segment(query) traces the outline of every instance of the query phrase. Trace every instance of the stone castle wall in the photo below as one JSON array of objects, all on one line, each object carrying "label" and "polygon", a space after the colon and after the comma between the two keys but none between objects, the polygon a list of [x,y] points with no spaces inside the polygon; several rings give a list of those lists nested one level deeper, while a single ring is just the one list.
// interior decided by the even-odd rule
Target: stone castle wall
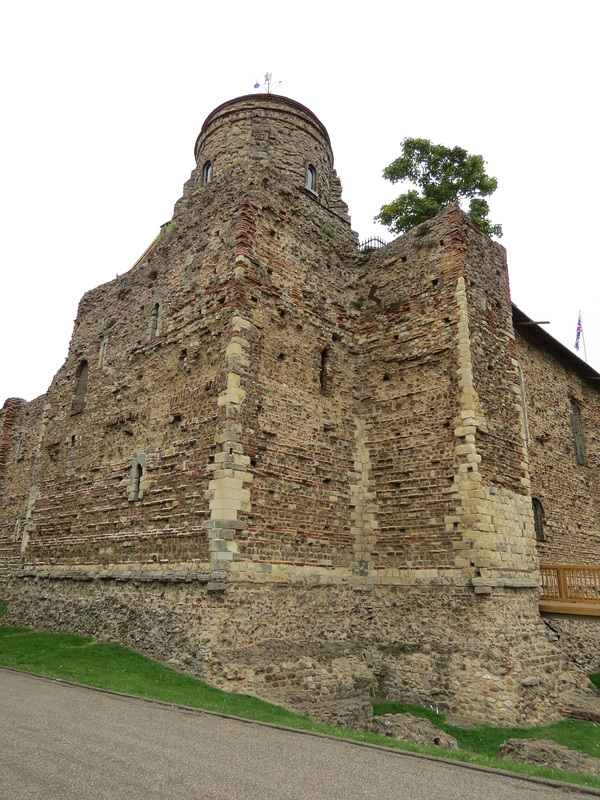
[{"label": "stone castle wall", "polygon": [[0,411],[0,496],[2,500],[0,520],[0,581],[8,579],[18,569],[20,562],[22,531],[33,496],[31,492],[32,475],[36,466],[36,459],[41,433],[40,426],[46,397],[44,395],[30,403],[14,398],[8,399]]},{"label": "stone castle wall", "polygon": [[[532,493],[543,506],[543,538],[537,545],[542,563],[600,564],[600,477],[598,471],[600,460],[600,406],[599,381],[593,381],[576,371],[555,353],[542,347],[527,332],[527,326],[518,327],[517,343],[518,355],[523,374],[523,385],[527,406],[527,431]],[[586,459],[584,464],[578,463],[575,449],[571,401],[576,401],[581,413]]]},{"label": "stone castle wall", "polygon": [[493,596],[460,596],[444,587],[407,591],[401,587],[384,587],[367,593],[345,585],[311,586],[278,582],[235,581],[225,593],[215,595],[197,582],[148,584],[131,581],[39,581],[27,580],[9,599],[8,622],[95,635],[98,640],[117,640],[227,690],[251,694],[309,712],[318,701],[363,697],[380,697],[440,707],[456,721],[527,725],[559,718],[566,697],[575,692],[592,704],[595,696],[591,683],[586,687],[585,675],[553,641],[557,636],[542,623],[531,594],[502,589]]},{"label": "stone castle wall", "polygon": [[[9,399],[0,418],[1,539],[7,621],[113,637],[220,685],[294,704],[367,692],[438,705],[460,718],[522,723],[557,717],[560,691],[583,677],[569,666],[537,612],[539,580],[530,480],[538,480],[537,452],[528,446],[529,400],[524,409],[511,311],[504,249],[478,231],[456,205],[372,254],[359,252],[335,171],[327,132],[311,112],[291,100],[271,95],[239,98],[213,111],[196,142],[197,164],[170,221],[131,271],[83,296],[67,358],[45,396],[31,404]],[[19,424],[26,433],[27,465],[18,454]],[[594,501],[581,509],[586,530]],[[315,170],[316,186],[305,186],[309,167]]]}]

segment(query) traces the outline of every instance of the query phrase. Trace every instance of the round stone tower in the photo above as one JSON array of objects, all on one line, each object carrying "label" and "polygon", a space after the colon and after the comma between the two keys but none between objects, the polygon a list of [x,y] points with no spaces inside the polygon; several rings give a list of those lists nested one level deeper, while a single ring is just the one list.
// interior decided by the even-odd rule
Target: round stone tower
[{"label": "round stone tower", "polygon": [[[216,108],[206,119],[195,145],[195,156],[201,180],[205,183],[217,178],[232,167],[254,161],[267,163],[284,177],[313,193],[327,206],[339,203],[338,181],[333,170],[333,156],[329,136],[324,126],[311,111],[299,103],[280,95],[260,94],[243,96],[227,102]],[[332,177],[334,189],[332,197]]]}]

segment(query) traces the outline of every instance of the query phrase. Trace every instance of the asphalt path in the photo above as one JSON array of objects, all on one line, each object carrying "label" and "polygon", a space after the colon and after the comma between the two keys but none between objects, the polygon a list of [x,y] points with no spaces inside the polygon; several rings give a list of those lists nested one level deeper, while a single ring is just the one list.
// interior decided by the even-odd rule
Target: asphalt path
[{"label": "asphalt path", "polygon": [[301,733],[117,695],[29,675],[0,669],[0,800],[146,800],[163,799],[242,800],[348,800],[359,798],[462,800],[473,797],[488,800],[565,800],[565,789],[529,782],[500,774],[475,771],[449,763],[426,760],[409,755]]}]

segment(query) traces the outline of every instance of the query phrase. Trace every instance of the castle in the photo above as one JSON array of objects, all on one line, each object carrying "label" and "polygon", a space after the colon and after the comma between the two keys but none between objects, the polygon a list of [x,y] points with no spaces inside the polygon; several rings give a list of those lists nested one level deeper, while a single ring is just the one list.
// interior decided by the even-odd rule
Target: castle
[{"label": "castle", "polygon": [[[459,718],[525,725],[557,718],[566,692],[592,697],[580,665],[573,663],[539,614],[540,563],[600,564],[600,376],[511,304],[505,250],[478,230],[456,204],[447,207],[435,218],[376,250],[360,249],[343,199],[326,128],[306,107],[279,95],[250,95],[225,103],[208,115],[195,146],[196,166],[168,224],[130,271],[86,294],[80,303],[67,359],[46,394],[29,403],[11,397],[0,412],[0,599],[8,604],[4,621],[114,638],[226,688],[292,704],[378,693],[393,699],[435,705]],[[580,647],[595,652],[584,620]],[[578,636],[574,621],[564,636]]]}]

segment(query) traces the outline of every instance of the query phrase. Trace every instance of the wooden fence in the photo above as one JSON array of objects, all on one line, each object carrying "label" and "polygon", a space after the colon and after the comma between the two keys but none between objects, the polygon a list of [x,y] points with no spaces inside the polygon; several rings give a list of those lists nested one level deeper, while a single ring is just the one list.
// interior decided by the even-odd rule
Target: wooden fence
[{"label": "wooden fence", "polygon": [[562,565],[542,565],[540,568],[542,588],[541,600],[573,603],[594,604],[600,604],[600,566]]}]

